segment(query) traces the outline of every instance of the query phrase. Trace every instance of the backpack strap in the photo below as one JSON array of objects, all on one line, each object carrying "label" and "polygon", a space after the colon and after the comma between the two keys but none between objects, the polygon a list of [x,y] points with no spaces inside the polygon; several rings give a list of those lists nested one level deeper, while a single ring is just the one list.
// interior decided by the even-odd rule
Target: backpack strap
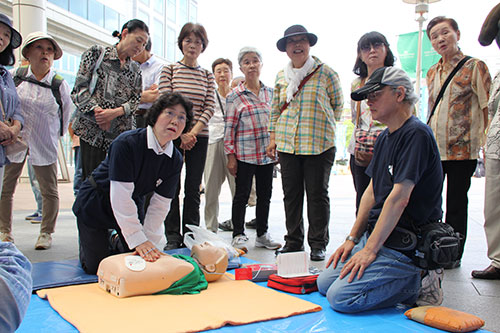
[{"label": "backpack strap", "polygon": [[56,73],[54,76],[50,85],[27,76],[28,70],[28,66],[19,66],[13,78],[16,88],[23,81],[32,83],[40,86],[46,88],[50,89],[59,107],[58,111],[60,123],[60,136],[63,136],[63,105],[61,95],[59,90],[61,85],[64,80],[62,76]]},{"label": "backpack strap", "polygon": [[25,78],[27,75],[28,69],[28,65],[24,65],[26,66],[22,66],[18,67],[13,78],[16,88],[22,81],[25,81],[21,78]]},{"label": "backpack strap", "polygon": [[59,107],[58,111],[59,115],[60,125],[60,136],[63,136],[63,106],[62,99],[60,91],[60,87],[64,79],[61,75],[57,74],[53,77],[50,88],[55,99]]}]

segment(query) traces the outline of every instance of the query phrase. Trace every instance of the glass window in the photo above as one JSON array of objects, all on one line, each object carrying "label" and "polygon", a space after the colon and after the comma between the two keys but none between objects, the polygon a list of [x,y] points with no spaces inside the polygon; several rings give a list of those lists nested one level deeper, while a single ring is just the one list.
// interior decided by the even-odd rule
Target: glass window
[{"label": "glass window", "polygon": [[69,11],[85,19],[87,19],[87,1],[77,0],[69,0]]},{"label": "glass window", "polygon": [[170,27],[168,27],[167,30],[167,59],[170,63],[175,61],[175,53],[177,48],[176,37],[176,31]]},{"label": "glass window", "polygon": [[95,0],[89,0],[88,5],[88,19],[89,21],[102,27],[104,27],[104,5],[99,2]]},{"label": "glass window", "polygon": [[176,0],[168,0],[167,7],[167,16],[169,20],[175,23],[176,19]]},{"label": "glass window", "polygon": [[68,0],[47,0],[50,2],[66,10],[68,10]]},{"label": "glass window", "polygon": [[164,10],[164,0],[153,0],[153,8],[156,12],[162,14],[163,16]]},{"label": "glass window", "polygon": [[106,6],[105,9],[105,28],[110,31],[119,30],[120,30],[119,23],[119,13],[114,10]]},{"label": "glass window", "polygon": [[150,3],[149,0],[141,0],[139,1],[148,6],[149,6]]},{"label": "glass window", "polygon": [[124,24],[128,22],[128,20],[126,16],[122,14],[120,14],[120,22],[119,27],[121,28],[118,30],[122,30],[121,29],[122,28]]},{"label": "glass window", "polygon": [[153,54],[155,54],[161,57],[165,56],[164,55],[164,27],[163,23],[159,20],[158,19],[154,19],[153,21],[151,37],[152,41],[152,48]]},{"label": "glass window", "polygon": [[143,10],[139,9],[138,12],[138,19],[143,21],[149,28],[149,14]]},{"label": "glass window", "polygon": [[179,0],[179,23],[181,26],[188,22],[188,1],[186,0]]},{"label": "glass window", "polygon": [[192,22],[197,22],[197,7],[195,3],[191,2],[189,4],[189,21]]}]

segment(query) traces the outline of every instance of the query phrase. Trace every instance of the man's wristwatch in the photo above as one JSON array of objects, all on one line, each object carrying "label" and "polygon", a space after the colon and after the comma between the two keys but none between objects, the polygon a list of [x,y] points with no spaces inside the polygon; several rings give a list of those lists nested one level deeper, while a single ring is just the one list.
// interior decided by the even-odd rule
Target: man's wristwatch
[{"label": "man's wristwatch", "polygon": [[350,235],[348,235],[345,240],[347,241],[351,241],[355,243],[356,244],[358,244],[360,240],[359,239],[359,238],[354,237]]}]

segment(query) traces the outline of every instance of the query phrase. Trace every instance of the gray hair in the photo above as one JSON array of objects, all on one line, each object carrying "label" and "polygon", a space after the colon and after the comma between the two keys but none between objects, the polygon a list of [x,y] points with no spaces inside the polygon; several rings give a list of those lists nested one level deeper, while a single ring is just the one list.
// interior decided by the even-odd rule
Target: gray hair
[{"label": "gray hair", "polygon": [[244,56],[249,53],[255,53],[258,57],[261,62],[262,62],[262,56],[260,52],[257,48],[253,47],[250,47],[246,46],[248,47],[244,47],[239,51],[238,58],[238,63],[241,67],[241,62]]}]

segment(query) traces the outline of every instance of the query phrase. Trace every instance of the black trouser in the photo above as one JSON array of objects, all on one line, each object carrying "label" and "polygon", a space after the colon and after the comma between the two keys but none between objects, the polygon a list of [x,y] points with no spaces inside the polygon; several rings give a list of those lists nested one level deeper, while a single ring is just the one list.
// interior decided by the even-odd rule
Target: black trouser
[{"label": "black trouser", "polygon": [[257,236],[261,236],[267,232],[268,228],[268,221],[270,202],[272,194],[273,170],[275,164],[259,165],[250,164],[237,160],[237,175],[235,179],[236,186],[232,206],[232,215],[231,219],[234,227],[233,233],[233,237],[244,233],[244,226],[246,207],[251,190],[253,177],[255,174],[257,199],[256,208],[256,222]]},{"label": "black trouser", "polygon": [[356,216],[358,211],[362,196],[364,192],[368,186],[371,179],[365,172],[367,167],[360,166],[355,163],[355,157],[351,153],[350,158],[350,167],[353,180],[354,186],[356,193]]},{"label": "black trouser", "polygon": [[447,188],[446,209],[445,222],[451,225],[455,231],[460,233],[464,237],[458,258],[461,258],[463,253],[467,232],[468,208],[468,193],[471,183],[471,178],[477,166],[477,160],[460,160],[458,161],[442,161],[443,175],[447,177]]},{"label": "black trouser", "polygon": [[112,251],[110,244],[109,230],[113,229],[117,231],[126,252],[130,251],[113,214],[110,202],[109,193],[94,188],[88,180],[83,183],[73,206],[73,211],[77,219],[77,224],[79,235],[79,256],[82,267],[87,274],[96,274],[100,262],[105,258],[116,253]]},{"label": "black trouser", "polygon": [[278,152],[281,166],[287,233],[285,237],[286,245],[292,248],[302,248],[304,240],[303,203],[304,199],[304,189],[307,196],[307,212],[309,224],[307,239],[311,248],[320,249],[325,249],[329,241],[329,233],[328,229],[330,214],[330,202],[328,194],[329,181],[331,170],[335,156],[335,146],[318,155],[297,155]]},{"label": "black trouser", "polygon": [[[182,232],[190,231],[184,225],[191,224],[199,226],[200,222],[200,186],[204,169],[208,144],[208,137],[197,137],[197,142],[192,150],[185,150],[179,149],[184,155],[185,169],[184,195],[182,221]],[[171,203],[170,210],[165,220],[165,232],[168,242],[181,244],[183,240],[181,233],[181,226],[179,197],[180,191],[180,176],[179,183],[176,194]],[[180,138],[174,141],[177,148],[180,144]]]},{"label": "black trouser", "polygon": [[86,142],[80,139],[80,149],[82,168],[82,181],[86,179],[94,170],[106,157],[107,151],[100,148],[94,147],[90,145]]}]

